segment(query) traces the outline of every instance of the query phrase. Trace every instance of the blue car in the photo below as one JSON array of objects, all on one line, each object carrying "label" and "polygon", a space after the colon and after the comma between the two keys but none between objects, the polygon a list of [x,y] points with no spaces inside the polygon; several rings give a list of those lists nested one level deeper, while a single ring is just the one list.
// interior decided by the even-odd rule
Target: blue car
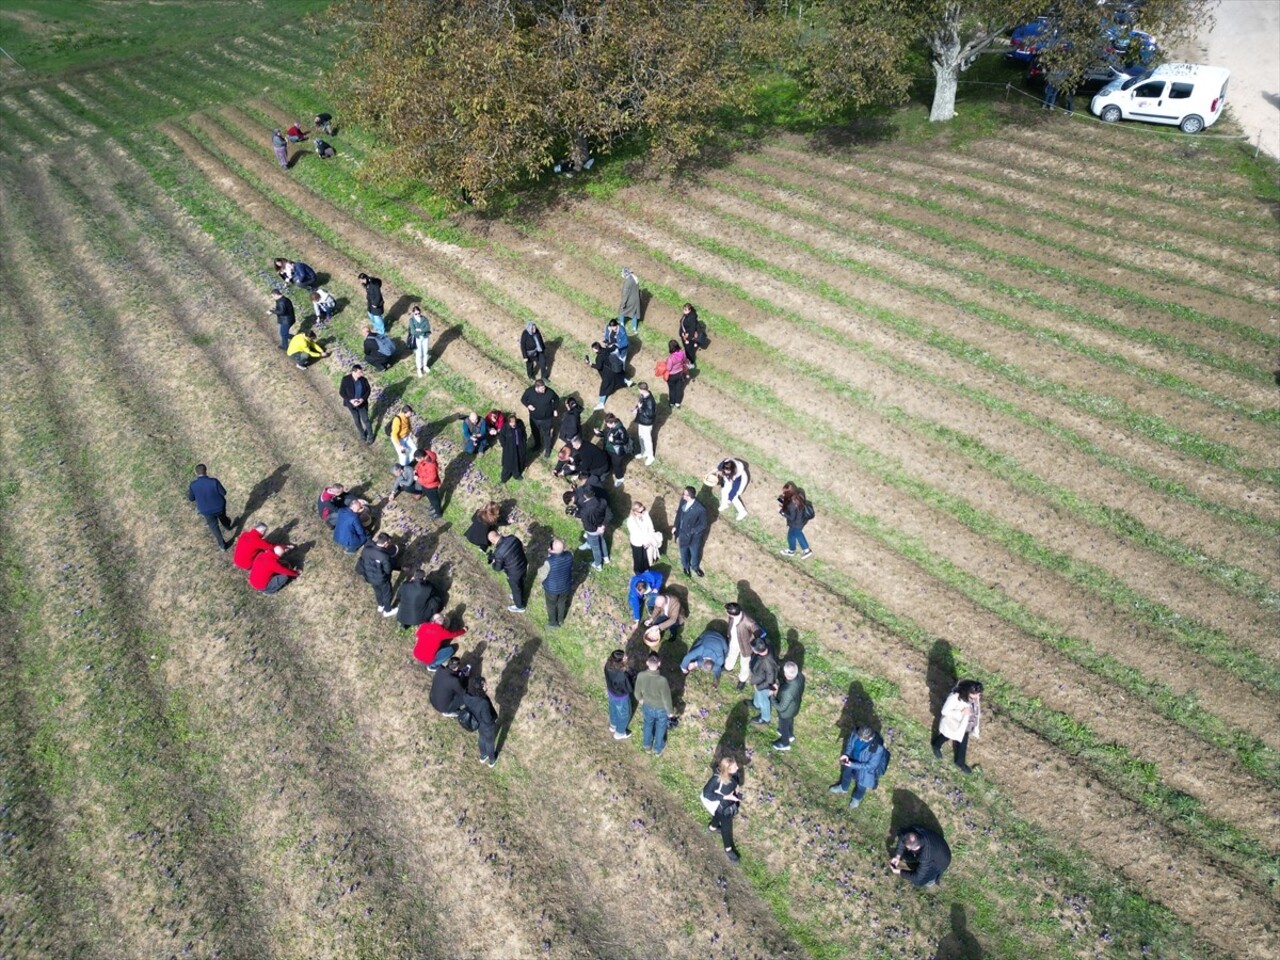
[{"label": "blue car", "polygon": [[1010,50],[1006,55],[1007,59],[1027,64],[1038,55],[1042,48],[1051,38],[1054,31],[1050,18],[1043,16],[1029,22],[1015,27],[1010,36]]}]

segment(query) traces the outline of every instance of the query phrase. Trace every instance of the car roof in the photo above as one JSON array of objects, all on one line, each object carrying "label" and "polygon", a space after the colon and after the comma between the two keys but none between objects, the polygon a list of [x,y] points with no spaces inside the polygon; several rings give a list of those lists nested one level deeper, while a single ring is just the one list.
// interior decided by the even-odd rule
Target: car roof
[{"label": "car roof", "polygon": [[1204,79],[1209,81],[1226,80],[1230,75],[1228,68],[1213,66],[1184,63],[1166,63],[1155,68],[1151,74],[1151,79],[1175,79],[1179,78],[1194,79]]}]

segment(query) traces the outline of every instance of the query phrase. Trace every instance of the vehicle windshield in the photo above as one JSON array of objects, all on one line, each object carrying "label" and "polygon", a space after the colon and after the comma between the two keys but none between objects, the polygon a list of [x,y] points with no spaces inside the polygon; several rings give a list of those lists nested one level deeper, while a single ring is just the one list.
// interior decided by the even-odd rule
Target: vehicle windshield
[{"label": "vehicle windshield", "polygon": [[1112,84],[1117,90],[1127,90],[1139,83],[1146,80],[1152,75],[1152,71],[1144,71],[1138,74],[1130,76],[1123,76],[1118,78],[1119,84]]}]

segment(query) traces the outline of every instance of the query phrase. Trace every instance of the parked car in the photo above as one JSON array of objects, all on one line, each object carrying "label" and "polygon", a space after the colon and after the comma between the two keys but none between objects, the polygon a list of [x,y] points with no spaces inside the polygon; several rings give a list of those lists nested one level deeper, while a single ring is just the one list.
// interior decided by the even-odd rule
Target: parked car
[{"label": "parked car", "polygon": [[1220,116],[1225,103],[1230,73],[1226,68],[1184,63],[1164,64],[1135,76],[1117,77],[1092,99],[1090,108],[1092,113],[1108,123],[1126,119],[1177,126],[1185,133],[1194,134],[1215,123]]},{"label": "parked car", "polygon": [[1019,62],[1030,62],[1040,51],[1044,44],[1048,42],[1054,32],[1051,20],[1048,16],[1041,16],[1030,22],[1015,27],[1010,36],[1010,49],[1005,58]]},{"label": "parked car", "polygon": [[[1075,88],[1074,93],[1083,96],[1092,96],[1098,93],[1118,77],[1143,72],[1142,67],[1118,68],[1104,61],[1098,61],[1087,68]],[[1047,72],[1038,56],[1032,62],[1025,76],[1029,87],[1044,87],[1047,77]]]},{"label": "parked car", "polygon": [[1149,66],[1159,51],[1157,40],[1149,34],[1142,31],[1113,27],[1109,27],[1105,32],[1107,43],[1105,57],[1110,63]]}]

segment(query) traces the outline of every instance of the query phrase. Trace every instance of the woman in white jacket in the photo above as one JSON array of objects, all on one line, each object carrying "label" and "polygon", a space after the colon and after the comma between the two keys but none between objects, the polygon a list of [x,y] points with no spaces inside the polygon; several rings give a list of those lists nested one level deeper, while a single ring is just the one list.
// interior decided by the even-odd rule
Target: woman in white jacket
[{"label": "woman in white jacket", "polygon": [[662,541],[661,535],[656,531],[650,514],[644,504],[638,502],[633,505],[631,513],[627,520],[627,527],[633,558],[633,572],[638,575],[648,570],[657,560]]},{"label": "woman in white jacket", "polygon": [[744,519],[748,514],[740,499],[750,482],[746,466],[742,460],[734,458],[725,458],[718,466],[716,471],[720,488],[720,509],[723,513],[730,503],[736,508],[738,521]]},{"label": "woman in white jacket", "polygon": [[955,765],[964,773],[970,773],[971,769],[966,763],[966,752],[970,735],[977,740],[980,735],[980,717],[981,711],[980,698],[984,687],[979,681],[965,680],[956,684],[949,694],[942,708],[939,720],[938,733],[932,740],[932,747],[935,757],[942,759],[941,749],[946,740],[952,740]]}]

